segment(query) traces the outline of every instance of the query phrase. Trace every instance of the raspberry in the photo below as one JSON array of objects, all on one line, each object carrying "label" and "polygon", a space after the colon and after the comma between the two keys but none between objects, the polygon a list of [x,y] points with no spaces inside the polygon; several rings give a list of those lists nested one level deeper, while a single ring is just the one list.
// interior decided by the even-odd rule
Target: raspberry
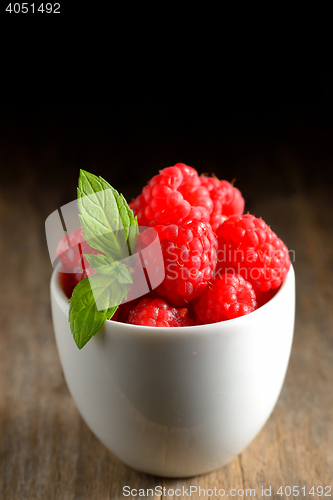
[{"label": "raspberry", "polygon": [[189,215],[191,208],[190,203],[184,199],[178,188],[181,184],[184,178],[182,172],[177,166],[173,166],[161,170],[159,175],[154,176],[143,189],[141,195],[130,205],[134,213],[137,216],[139,225],[146,226],[144,225],[154,226],[158,224],[173,223],[177,223]]},{"label": "raspberry", "polygon": [[226,181],[220,181],[215,177],[199,176],[195,169],[183,163],[178,163],[173,166],[161,170],[159,175],[153,177],[143,189],[141,194],[129,205],[138,219],[139,226],[155,226],[159,224],[180,224],[195,218],[211,224],[214,231],[220,225],[226,216],[243,213],[244,207],[244,200],[239,190]]},{"label": "raspberry", "polygon": [[177,163],[172,167],[168,167],[160,171],[159,175],[153,177],[143,189],[141,194],[129,205],[138,219],[139,225],[153,227],[159,224],[178,224],[196,218],[208,223],[210,220],[210,215],[213,209],[213,204],[208,189],[201,185],[200,179],[196,170],[182,163]]},{"label": "raspberry", "polygon": [[251,283],[255,291],[260,290],[265,292],[271,289],[278,288],[285,279],[290,267],[290,261],[287,247],[283,243],[261,218],[257,218],[250,214],[229,217],[217,230],[218,242],[217,274],[221,271],[224,273],[232,270],[237,273],[242,275],[245,279]]},{"label": "raspberry", "polygon": [[145,217],[145,210],[148,205],[144,198],[143,194],[140,194],[135,200],[130,203],[129,202],[129,206],[132,210],[135,216],[137,216],[138,224],[142,226],[148,226],[150,225],[150,221]]},{"label": "raspberry", "polygon": [[139,302],[129,313],[127,323],[132,324],[145,326],[168,327],[181,327],[194,325],[196,323],[189,317],[187,308],[178,309],[170,306],[167,302],[159,298],[154,299],[146,298]]},{"label": "raspberry", "polygon": [[202,220],[205,222],[210,222],[210,215],[213,210],[213,204],[208,189],[201,185],[200,179],[196,170],[182,163],[175,164],[181,171],[183,175],[183,181],[178,189],[183,196],[185,200],[189,202],[191,206],[191,212],[189,216],[191,218],[197,218]]},{"label": "raspberry", "polygon": [[74,289],[76,285],[75,284],[73,279],[73,275],[69,273],[64,273],[60,271],[59,274],[59,278],[62,289],[69,300],[71,297]]},{"label": "raspberry", "polygon": [[250,313],[257,308],[256,297],[255,293],[250,283],[245,280],[240,275],[232,274],[225,274],[212,280],[211,284],[197,304],[195,309],[198,317],[197,324],[207,324],[220,322],[242,316]]},{"label": "raspberry", "polygon": [[213,210],[210,217],[210,222],[214,231],[223,221],[222,216],[240,215],[243,214],[245,202],[239,190],[226,180],[219,180],[215,177],[200,176],[201,185],[206,187],[213,202]]},{"label": "raspberry", "polygon": [[[165,273],[165,277],[163,281],[156,289],[160,296],[167,298],[173,305],[180,306],[184,305],[194,298],[202,294],[212,276],[215,269],[216,263],[217,241],[212,231],[210,224],[195,219],[187,222],[179,226],[175,224],[165,225],[159,225],[154,228],[158,233],[164,261]],[[142,233],[142,239],[149,238],[149,232],[152,231],[148,229]]]},{"label": "raspberry", "polygon": [[84,254],[100,254],[101,252],[91,247],[84,238],[82,228],[80,227],[68,234],[63,236],[60,240],[57,246],[56,253],[62,263],[64,272],[73,274],[74,286],[85,277],[95,273],[85,257]]},{"label": "raspberry", "polygon": [[278,288],[274,289],[271,289],[267,291],[264,291],[258,290],[254,293],[256,293],[256,297],[258,308],[261,307],[271,300],[274,297],[278,290]]}]

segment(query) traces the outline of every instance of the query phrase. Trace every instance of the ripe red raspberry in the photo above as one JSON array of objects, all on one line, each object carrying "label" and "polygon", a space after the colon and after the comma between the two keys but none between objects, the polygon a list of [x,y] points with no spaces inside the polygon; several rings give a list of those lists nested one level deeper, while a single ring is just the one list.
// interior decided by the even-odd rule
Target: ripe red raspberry
[{"label": "ripe red raspberry", "polygon": [[64,272],[73,274],[74,285],[76,286],[76,284],[87,276],[95,273],[85,257],[84,254],[97,254],[103,253],[91,247],[84,238],[82,229],[80,227],[68,234],[63,236],[60,240],[57,246],[56,253],[63,266]]},{"label": "ripe red raspberry", "polygon": [[206,187],[213,202],[213,210],[210,217],[210,222],[214,231],[223,221],[222,216],[240,215],[243,214],[245,202],[239,190],[226,180],[219,180],[215,177],[209,177],[202,175],[200,178],[201,184]]},{"label": "ripe red raspberry", "polygon": [[147,225],[154,226],[158,224],[173,223],[178,223],[189,215],[191,208],[190,203],[184,199],[178,188],[182,183],[184,178],[182,172],[177,166],[162,169],[159,174],[153,177],[143,189],[142,192],[135,201],[131,203],[131,207],[135,215],[137,215],[139,225],[143,226]]},{"label": "ripe red raspberry", "polygon": [[[161,246],[165,271],[165,277],[163,281],[156,289],[160,296],[167,298],[173,305],[180,306],[184,305],[194,298],[202,294],[213,274],[216,264],[217,241],[212,231],[210,224],[195,219],[178,226],[174,224],[168,225],[159,225],[154,228],[158,234]],[[141,237],[143,241],[150,238],[149,229],[142,233]]]},{"label": "ripe red raspberry", "polygon": [[150,224],[150,220],[148,220],[145,216],[145,210],[148,205],[142,193],[136,199],[129,203],[129,206],[133,212],[133,214],[138,217],[137,218],[139,226],[149,226]]},{"label": "ripe red raspberry", "polygon": [[254,290],[269,291],[267,290],[278,288],[285,279],[290,267],[290,261],[287,247],[283,243],[261,218],[257,218],[251,214],[247,214],[242,216],[238,215],[229,217],[217,230],[218,242],[218,251],[216,271],[224,273],[232,270],[243,277],[252,284]]},{"label": "ripe red raspberry", "polygon": [[232,274],[225,274],[213,280],[205,292],[196,305],[196,313],[198,317],[197,324],[207,324],[220,322],[242,316],[248,314],[257,308],[256,297],[255,293],[250,283],[245,280],[240,275]]},{"label": "ripe red raspberry", "polygon": [[178,327],[191,326],[196,323],[189,317],[187,308],[178,309],[170,306],[167,302],[159,298],[154,299],[146,298],[139,302],[129,313],[127,322],[130,324],[146,326],[165,327]]},{"label": "ripe red raspberry", "polygon": [[198,172],[193,168],[183,163],[178,163],[173,166],[161,170],[159,175],[153,177],[143,189],[141,194],[129,205],[138,219],[139,226],[155,226],[159,224],[175,224],[179,225],[195,218],[211,224],[214,231],[222,222],[226,216],[243,213],[244,207],[244,200],[239,190],[226,181],[219,181],[216,177],[198,176]]},{"label": "ripe red raspberry", "polygon": [[139,225],[153,227],[159,224],[180,224],[186,221],[196,218],[208,223],[210,220],[210,215],[213,209],[213,204],[208,189],[202,186],[197,171],[193,168],[181,163],[177,163],[172,167],[168,167],[160,171],[159,175],[153,177],[143,189],[141,194],[129,205],[138,219]]}]

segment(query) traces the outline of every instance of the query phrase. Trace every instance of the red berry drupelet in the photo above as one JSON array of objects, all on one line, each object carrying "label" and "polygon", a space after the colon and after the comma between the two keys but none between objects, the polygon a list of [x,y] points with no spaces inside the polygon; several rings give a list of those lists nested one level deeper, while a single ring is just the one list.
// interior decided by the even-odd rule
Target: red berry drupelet
[{"label": "red berry drupelet", "polygon": [[259,290],[265,292],[269,290],[278,288],[285,279],[290,267],[290,262],[288,250],[284,244],[262,219],[249,214],[239,216],[231,216],[218,228],[217,233],[219,250],[218,251],[216,273],[222,273],[230,272],[232,270],[236,273],[241,275],[252,284],[254,290]]},{"label": "red berry drupelet", "polygon": [[128,320],[129,324],[146,326],[165,327],[178,327],[191,326],[195,324],[194,320],[190,319],[187,308],[178,309],[169,305],[167,302],[160,298],[153,299],[145,298],[138,303],[129,313]]},{"label": "red berry drupelet", "polygon": [[198,302],[195,309],[198,319],[197,324],[207,324],[220,322],[242,316],[250,313],[257,308],[256,297],[255,293],[250,283],[245,280],[240,275],[234,274],[225,274],[212,280],[210,286]]},{"label": "red berry drupelet", "polygon": [[[175,224],[154,226],[160,241],[163,258],[165,273],[165,277],[162,283],[156,288],[156,292],[174,305],[179,306],[185,305],[194,298],[201,295],[207,286],[215,270],[216,263],[217,241],[209,223],[194,219],[179,226]],[[150,230],[145,230],[148,234]],[[145,231],[142,236],[144,238]]]}]

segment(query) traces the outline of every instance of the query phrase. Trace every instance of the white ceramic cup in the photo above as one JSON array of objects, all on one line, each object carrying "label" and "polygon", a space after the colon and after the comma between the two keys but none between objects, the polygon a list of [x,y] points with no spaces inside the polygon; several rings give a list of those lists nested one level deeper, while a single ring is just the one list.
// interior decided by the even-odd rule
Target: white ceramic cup
[{"label": "white ceramic cup", "polygon": [[165,477],[186,477],[206,473],[227,464],[249,444],[265,424],[276,403],[286,374],[293,337],[295,308],[295,277],[292,265],[285,282],[277,294],[265,305],[248,315],[228,321],[208,325],[178,328],[158,328],[123,324],[108,320],[103,328],[82,350],[78,349],[73,339],[68,322],[69,301],[59,285],[59,264],[51,278],[51,300],[55,337],[65,377],[70,391],[85,422],[106,447],[124,463],[142,472]]}]

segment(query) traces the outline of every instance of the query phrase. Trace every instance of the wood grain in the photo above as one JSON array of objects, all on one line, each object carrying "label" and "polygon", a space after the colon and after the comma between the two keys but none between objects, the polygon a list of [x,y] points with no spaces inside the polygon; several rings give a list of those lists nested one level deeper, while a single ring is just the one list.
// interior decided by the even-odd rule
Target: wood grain
[{"label": "wood grain", "polygon": [[256,498],[287,498],[277,494],[279,487],[298,486],[301,495],[288,498],[324,498],[308,493],[312,486],[333,486],[333,234],[332,227],[333,215],[332,192],[321,181],[309,188],[304,185],[302,175],[302,162],[287,148],[280,153],[279,161],[295,190],[287,195],[267,192],[256,204],[256,215],[261,215],[294,252],[297,289],[297,306],[295,334],[289,368],[278,403],[264,428],[243,453],[227,466],[205,476],[177,480],[157,478],[134,471],[122,464],[95,438],[81,418],[65,384],[54,340],[50,310],[49,283],[52,270],[47,251],[43,222],[51,212],[63,204],[63,192],[58,188],[38,190],[38,182],[21,160],[20,181],[15,184],[6,183],[0,186],[0,468],[0,499],[7,500],[107,500],[136,497],[123,495],[123,486],[147,493],[158,485],[165,489],[162,495],[154,493],[148,497],[168,499],[184,498],[192,485],[192,499],[208,498],[208,490],[212,488],[211,498],[223,498],[213,492],[221,489],[234,498],[249,498],[251,490],[255,490]]}]

